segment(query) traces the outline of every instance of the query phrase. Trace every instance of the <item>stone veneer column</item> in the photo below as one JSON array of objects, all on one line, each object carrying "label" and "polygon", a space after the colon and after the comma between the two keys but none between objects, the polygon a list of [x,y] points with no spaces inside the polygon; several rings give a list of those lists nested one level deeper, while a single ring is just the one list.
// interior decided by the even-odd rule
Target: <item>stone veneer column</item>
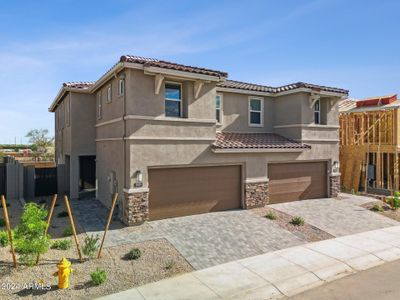
[{"label": "stone veneer column", "polygon": [[329,179],[329,191],[330,197],[338,197],[340,190],[340,173],[331,173]]},{"label": "stone veneer column", "polygon": [[149,208],[149,189],[145,188],[138,188],[134,189],[124,189],[124,203],[123,220],[124,224],[130,226],[134,225],[138,225],[148,220]]},{"label": "stone veneer column", "polygon": [[245,187],[245,195],[244,206],[243,208],[247,209],[265,206],[269,202],[269,198],[268,179],[265,179],[261,181],[253,180],[249,179],[251,180],[246,180]]}]

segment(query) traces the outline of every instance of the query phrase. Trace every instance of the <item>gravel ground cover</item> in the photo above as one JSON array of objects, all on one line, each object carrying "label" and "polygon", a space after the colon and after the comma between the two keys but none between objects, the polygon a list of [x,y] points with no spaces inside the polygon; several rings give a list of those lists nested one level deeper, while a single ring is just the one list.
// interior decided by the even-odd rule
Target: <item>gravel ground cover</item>
[{"label": "gravel ground cover", "polygon": [[265,217],[269,212],[273,214],[277,219],[271,220],[281,227],[292,233],[303,240],[308,242],[312,242],[329,239],[335,237],[330,234],[320,229],[305,222],[304,224],[299,226],[297,225],[293,225],[291,222],[293,216],[267,206],[264,207],[252,209],[253,212],[260,216]]},{"label": "gravel ground cover", "polygon": [[[20,266],[15,270],[12,266],[12,261],[9,247],[0,248],[0,299],[30,299],[37,295],[42,299],[89,299],[129,289],[139,285],[163,279],[178,274],[193,271],[192,267],[168,241],[162,239],[149,241],[103,249],[102,258],[89,260],[85,259],[83,263],[79,262],[74,243],[69,250],[51,250],[42,257],[39,265],[34,267]],[[57,277],[53,276],[57,269],[57,264],[63,256],[72,262],[73,272],[70,277],[70,288],[60,291],[57,286]],[[91,284],[90,275],[97,267],[107,271],[107,281],[99,286]],[[50,286],[50,290],[30,290],[19,287],[32,282],[41,282]],[[126,255],[132,248],[140,248],[142,255],[138,260],[127,260]],[[83,244],[84,234],[79,234],[79,239]]]},{"label": "gravel ground cover", "polygon": [[[400,209],[394,210],[389,207],[391,206],[382,201],[378,200],[379,201],[375,201],[371,202],[361,205],[363,207],[377,213],[394,220],[400,222]],[[373,208],[375,204],[376,204],[382,207],[383,211],[377,211],[373,209]]]}]

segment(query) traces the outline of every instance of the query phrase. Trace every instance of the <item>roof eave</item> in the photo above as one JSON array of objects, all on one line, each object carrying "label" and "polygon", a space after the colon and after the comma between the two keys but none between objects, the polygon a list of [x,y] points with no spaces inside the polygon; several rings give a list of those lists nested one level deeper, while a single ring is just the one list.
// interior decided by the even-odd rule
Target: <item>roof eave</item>
[{"label": "roof eave", "polygon": [[306,150],[308,150],[311,148],[255,148],[257,149],[251,148],[235,148],[229,149],[215,148],[211,148],[214,153],[264,153],[280,153],[295,152],[297,153],[302,152]]}]

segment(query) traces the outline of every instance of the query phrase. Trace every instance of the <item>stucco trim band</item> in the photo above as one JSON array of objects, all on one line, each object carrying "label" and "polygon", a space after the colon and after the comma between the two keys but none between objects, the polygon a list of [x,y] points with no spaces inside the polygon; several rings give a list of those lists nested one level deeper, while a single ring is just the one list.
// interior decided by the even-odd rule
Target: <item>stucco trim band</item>
[{"label": "stucco trim band", "polygon": [[169,122],[177,122],[196,123],[200,123],[214,125],[216,124],[216,120],[208,119],[203,119],[187,118],[157,117],[148,116],[132,115],[128,115],[123,118],[126,120],[148,120],[152,121]]},{"label": "stucco trim band", "polygon": [[269,178],[267,177],[260,177],[256,178],[249,178],[245,180],[245,183],[256,183],[269,182]]},{"label": "stucco trim band", "polygon": [[215,141],[215,137],[214,139],[205,137],[164,137],[144,136],[133,136],[131,137],[126,137],[125,140],[155,140],[174,141],[204,141],[213,142]]},{"label": "stucco trim band", "polygon": [[97,139],[94,141],[98,142],[111,141],[121,141],[124,139],[122,138],[105,138],[101,139]]},{"label": "stucco trim band", "polygon": [[95,127],[99,127],[115,123],[122,121],[124,119],[121,117],[117,118],[111,120],[96,124]]},{"label": "stucco trim band", "polygon": [[338,139],[299,139],[294,141],[303,142],[308,142],[325,143],[337,143],[341,141]]},{"label": "stucco trim band", "polygon": [[[309,88],[296,88],[292,90],[288,91],[285,91],[277,93],[261,92],[254,91],[242,89],[232,88],[217,87],[217,92],[226,92],[231,93],[252,95],[267,96],[275,97],[292,94],[295,93],[303,92],[308,93],[314,93],[316,92]],[[340,97],[342,99],[343,95],[342,93],[338,93],[325,91],[319,91],[318,94],[325,96]]]},{"label": "stucco trim band", "polygon": [[291,124],[287,125],[277,125],[272,127],[277,129],[282,128],[305,128],[322,129],[338,129],[341,127],[337,125],[327,125],[309,124]]},{"label": "stucco trim band", "polygon": [[135,193],[142,193],[149,192],[149,188],[141,187],[143,188],[128,188],[130,189],[125,188],[123,189],[124,193],[132,194]]}]

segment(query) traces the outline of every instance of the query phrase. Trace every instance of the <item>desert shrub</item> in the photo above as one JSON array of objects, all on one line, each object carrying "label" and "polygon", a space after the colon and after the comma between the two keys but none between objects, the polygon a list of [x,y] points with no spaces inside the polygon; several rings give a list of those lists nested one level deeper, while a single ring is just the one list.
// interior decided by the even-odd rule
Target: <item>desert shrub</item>
[{"label": "desert shrub", "polygon": [[64,229],[63,234],[64,237],[68,237],[73,235],[73,232],[71,227],[68,227]]},{"label": "desert shrub", "polygon": [[55,240],[51,245],[51,249],[64,250],[69,250],[67,249],[71,248],[72,242],[73,241],[65,239],[63,240]]},{"label": "desert shrub", "polygon": [[267,219],[274,220],[277,218],[276,214],[272,211],[268,211],[268,212],[265,216]]},{"label": "desert shrub", "polygon": [[303,218],[299,216],[294,216],[291,220],[291,224],[298,226],[304,225],[305,222]]},{"label": "desert shrub", "polygon": [[66,211],[62,211],[58,213],[57,216],[59,218],[63,218],[68,217],[68,212]]},{"label": "desert shrub", "polygon": [[128,252],[126,256],[127,259],[131,260],[135,260],[140,258],[142,254],[140,249],[136,248],[134,248]]},{"label": "desert shrub", "polygon": [[9,242],[9,239],[8,232],[4,231],[0,231],[0,245],[1,247],[5,247],[8,246]]},{"label": "desert shrub", "polygon": [[171,260],[168,260],[165,265],[165,269],[168,270],[170,270],[174,268],[176,264],[175,261]]},{"label": "desert shrub", "polygon": [[4,218],[0,218],[0,227],[2,227],[6,226],[6,220]]},{"label": "desert shrub", "polygon": [[107,274],[105,270],[97,268],[96,271],[95,271],[90,274],[92,282],[96,285],[100,285],[106,281],[107,279]]},{"label": "desert shrub", "polygon": [[50,235],[43,235],[47,224],[45,220],[47,215],[47,211],[41,207],[34,203],[27,203],[24,208],[19,225],[14,229],[15,243],[15,249],[20,255],[21,262],[31,266],[36,264],[36,258],[38,254],[42,254],[48,251],[49,247]]},{"label": "desert shrub", "polygon": [[96,255],[95,254],[99,247],[98,243],[99,239],[99,235],[90,235],[85,238],[83,248],[82,246],[82,251],[86,257],[92,258]]},{"label": "desert shrub", "polygon": [[383,212],[384,210],[382,206],[383,205],[381,205],[377,203],[375,203],[372,208],[373,211],[379,212]]}]

